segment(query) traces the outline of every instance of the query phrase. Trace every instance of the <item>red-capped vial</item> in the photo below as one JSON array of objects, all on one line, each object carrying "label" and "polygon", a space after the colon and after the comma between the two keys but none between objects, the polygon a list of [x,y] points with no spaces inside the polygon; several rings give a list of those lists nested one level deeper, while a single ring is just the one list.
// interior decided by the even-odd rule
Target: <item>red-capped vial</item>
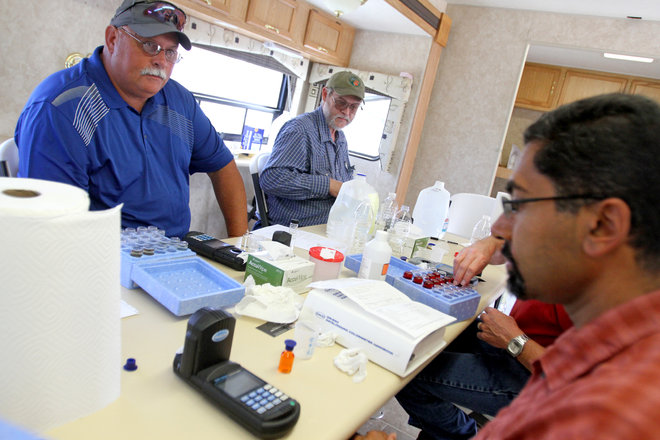
[{"label": "red-capped vial", "polygon": [[413,278],[413,282],[417,284],[422,284],[423,282],[423,277],[418,275]]},{"label": "red-capped vial", "polygon": [[405,271],[403,274],[403,278],[409,280],[413,278],[413,274],[412,271]]},{"label": "red-capped vial", "polygon": [[426,280],[428,281],[424,281],[423,286],[424,288],[428,288],[429,289],[433,287],[434,286],[434,282],[431,280]]}]

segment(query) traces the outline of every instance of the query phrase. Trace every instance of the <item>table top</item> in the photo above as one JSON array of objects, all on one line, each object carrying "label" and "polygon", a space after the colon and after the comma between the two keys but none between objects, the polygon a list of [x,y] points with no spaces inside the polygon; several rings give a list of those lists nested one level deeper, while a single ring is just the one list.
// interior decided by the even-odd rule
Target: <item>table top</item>
[{"label": "table top", "polygon": [[[138,370],[130,372],[121,370],[121,397],[100,411],[46,432],[47,437],[57,439],[184,438],[229,440],[253,438],[248,432],[172,372],[172,364],[175,352],[183,346],[188,317],[176,317],[141,289],[128,290],[122,287],[122,299],[139,310],[139,314],[122,319],[122,364],[129,357],[136,359]],[[278,373],[277,368],[285,339],[293,337],[293,329],[274,338],[257,329],[264,321],[247,317],[237,317],[230,359],[299,401],[301,406],[300,420],[285,439],[347,439],[386,402],[422,369],[424,364],[404,379],[370,361],[367,366],[367,378],[359,384],[334,366],[333,360],[344,347],[338,345],[316,349],[310,360],[296,359],[291,374]],[[479,306],[480,312],[501,293],[507,276],[503,266],[489,266],[484,271],[477,290],[482,296]],[[448,343],[469,325],[470,319],[447,326],[444,338]],[[209,262],[241,283],[245,274],[213,262]],[[450,250],[443,262],[450,264],[454,254],[460,247],[449,243]],[[323,235],[324,227],[310,227],[303,230]],[[343,268],[340,276],[355,276],[353,272]],[[297,249],[304,256],[305,250]]]}]

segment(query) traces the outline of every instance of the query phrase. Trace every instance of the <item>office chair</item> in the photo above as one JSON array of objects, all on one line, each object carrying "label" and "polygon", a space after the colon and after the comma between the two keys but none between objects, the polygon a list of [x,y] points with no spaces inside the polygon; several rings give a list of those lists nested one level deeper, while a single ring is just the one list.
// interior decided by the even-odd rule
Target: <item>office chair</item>
[{"label": "office chair", "polygon": [[[469,239],[471,238],[473,228],[483,215],[491,215],[495,207],[495,198],[473,193],[458,193],[451,196],[450,201],[450,205],[448,214],[449,220],[447,232]],[[495,219],[490,219],[494,222]]]},{"label": "office chair", "polygon": [[255,229],[262,227],[269,226],[270,222],[268,218],[268,209],[266,201],[266,197],[259,183],[259,177],[267,162],[270,156],[270,152],[263,152],[256,155],[251,159],[249,167],[250,172],[254,189],[256,210],[258,216],[250,216],[258,219],[257,224],[255,224]]},{"label": "office chair", "polygon": [[13,137],[0,144],[0,177],[16,177],[18,169],[18,150]]}]

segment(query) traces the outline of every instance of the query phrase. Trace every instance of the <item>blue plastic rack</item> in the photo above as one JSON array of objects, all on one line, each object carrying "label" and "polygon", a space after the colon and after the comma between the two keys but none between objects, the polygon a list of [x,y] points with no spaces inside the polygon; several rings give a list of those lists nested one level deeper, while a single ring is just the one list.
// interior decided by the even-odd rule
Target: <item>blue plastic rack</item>
[{"label": "blue plastic rack", "polygon": [[[402,292],[414,301],[420,302],[455,318],[460,321],[473,317],[477,310],[481,298],[478,292],[470,286],[462,287],[447,283],[431,288],[426,288],[410,279],[404,278],[404,273],[409,271],[423,278],[431,272],[442,271],[449,277],[454,274],[452,267],[444,264],[439,264],[433,268],[427,269],[421,269],[417,266],[392,256],[385,281]],[[357,273],[361,264],[362,254],[347,256],[344,263],[346,268]]]},{"label": "blue plastic rack", "polygon": [[122,240],[120,281],[123,286],[129,289],[140,287],[176,316],[190,315],[202,307],[220,308],[232,306],[242,299],[245,289],[242,285],[202,259],[194,252],[187,248],[187,243],[154,232],[150,234],[146,233],[135,235],[132,231],[130,239],[122,231]]}]

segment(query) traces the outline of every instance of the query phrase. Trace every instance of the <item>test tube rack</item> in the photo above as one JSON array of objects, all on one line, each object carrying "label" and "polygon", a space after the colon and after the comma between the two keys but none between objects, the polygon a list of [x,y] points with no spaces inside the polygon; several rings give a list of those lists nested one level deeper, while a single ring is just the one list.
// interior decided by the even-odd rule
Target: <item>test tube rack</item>
[{"label": "test tube rack", "polygon": [[[452,285],[453,268],[445,264],[438,264],[428,269],[424,269],[397,258],[391,257],[385,281],[413,300],[421,303],[454,317],[459,321],[473,317],[477,310],[481,297],[474,287],[478,281],[475,277],[468,286],[463,287]],[[361,262],[362,254],[346,256],[344,266],[348,269],[358,273]]]},{"label": "test tube rack", "polygon": [[188,243],[175,237],[165,237],[163,232],[157,229],[134,231],[122,231],[120,282],[127,289],[141,288],[175,315],[180,316],[191,314],[203,307],[218,308],[232,306],[242,299],[245,289],[242,285],[205,261],[188,248]]}]

